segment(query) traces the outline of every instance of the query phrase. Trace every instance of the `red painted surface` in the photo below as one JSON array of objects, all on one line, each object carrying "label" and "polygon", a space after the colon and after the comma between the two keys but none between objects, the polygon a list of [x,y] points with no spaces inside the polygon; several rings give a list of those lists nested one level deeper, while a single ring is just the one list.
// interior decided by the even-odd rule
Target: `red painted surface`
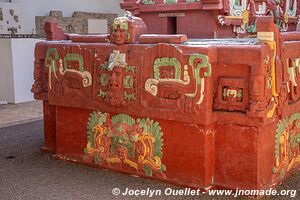
[{"label": "red painted surface", "polygon": [[44,115],[44,142],[43,149],[46,151],[53,152],[51,153],[56,153],[56,106],[49,105],[49,103],[45,101],[44,101],[43,105]]},{"label": "red painted surface", "polygon": [[[173,4],[167,5],[158,0],[155,5],[143,5],[127,0],[122,5],[142,17],[146,21],[129,15],[116,19],[110,35],[86,36],[65,35],[68,40],[54,41],[64,34],[51,22],[46,28],[52,30],[47,41],[38,43],[35,52],[35,66],[33,91],[36,99],[44,100],[45,128],[45,141],[44,148],[54,153],[60,158],[98,167],[107,168],[122,172],[184,185],[202,188],[213,186],[244,189],[264,189],[279,183],[299,168],[300,158],[300,150],[297,133],[300,121],[299,92],[300,77],[299,66],[300,54],[294,50],[300,47],[299,32],[280,32],[272,17],[258,17],[256,24],[256,32],[248,33],[257,39],[190,39],[196,38],[234,35],[228,28],[239,19],[224,18],[229,26],[222,27],[215,21],[221,1],[204,1],[187,4],[183,1]],[[164,17],[176,12],[185,12],[184,16],[177,17],[175,26]],[[156,30],[161,33],[174,32],[174,27],[185,34],[171,34],[157,35],[149,34]],[[196,22],[200,24],[197,29],[191,28]],[[222,14],[229,16],[225,7]]]},{"label": "red painted surface", "polygon": [[57,154],[65,155],[74,156],[82,154],[83,150],[86,145],[86,121],[89,115],[88,111],[83,112],[82,110],[71,108],[57,107],[56,128],[57,132],[56,141],[57,146],[56,151]]},{"label": "red painted surface", "polygon": [[69,39],[73,42],[80,42],[89,43],[93,43],[102,42],[100,43],[107,42],[109,39],[109,34],[105,35],[106,34],[100,35],[88,35],[84,36],[75,34],[70,34],[68,35],[68,39]]},{"label": "red painted surface", "polygon": [[148,34],[144,34],[146,35],[141,35],[139,38],[139,43],[144,44],[150,44],[165,43],[180,44],[187,41],[187,36],[185,35],[179,35],[181,34],[173,35],[158,35],[152,34],[154,35]]}]

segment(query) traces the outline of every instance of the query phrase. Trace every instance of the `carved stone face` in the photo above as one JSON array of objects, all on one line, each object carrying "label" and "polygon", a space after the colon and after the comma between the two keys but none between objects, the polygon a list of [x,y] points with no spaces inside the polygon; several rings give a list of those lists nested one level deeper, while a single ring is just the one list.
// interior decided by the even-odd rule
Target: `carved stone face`
[{"label": "carved stone face", "polygon": [[123,104],[125,103],[123,93],[124,88],[123,85],[124,72],[122,67],[118,66],[115,66],[110,75],[108,85],[108,96],[107,101],[112,105],[118,106]]},{"label": "carved stone face", "polygon": [[112,34],[112,36],[114,43],[118,44],[119,45],[124,44],[126,40],[127,36],[126,30],[122,29],[118,26],[114,31]]},{"label": "carved stone face", "polygon": [[109,82],[109,90],[117,91],[121,91],[123,87],[123,79],[124,75],[122,67],[116,66],[113,70],[110,77]]}]

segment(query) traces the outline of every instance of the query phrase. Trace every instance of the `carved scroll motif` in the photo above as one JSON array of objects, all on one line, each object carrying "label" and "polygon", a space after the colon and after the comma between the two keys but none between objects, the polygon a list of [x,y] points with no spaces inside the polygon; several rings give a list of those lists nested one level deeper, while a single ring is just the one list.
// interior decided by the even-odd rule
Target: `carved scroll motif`
[{"label": "carved scroll motif", "polygon": [[45,62],[45,66],[47,67],[49,71],[48,72],[48,84],[51,91],[52,89],[52,72],[53,72],[56,79],[58,79],[56,72],[57,70],[57,61],[59,60],[59,56],[57,50],[54,48],[50,48],[47,50]]},{"label": "carved scroll motif", "polygon": [[[158,91],[157,87],[158,83],[163,82],[171,82],[178,83],[184,85],[188,85],[190,82],[190,77],[188,73],[188,67],[186,64],[184,67],[184,73],[183,80],[181,80],[181,65],[179,61],[175,58],[159,58],[154,61],[154,78],[150,78],[146,80],[145,87],[146,90],[154,96],[156,96]],[[173,68],[175,68],[175,73],[169,73],[170,77],[166,78],[160,73],[160,68],[162,68],[165,66],[169,66]]]},{"label": "carved scroll motif", "polygon": [[[204,98],[205,82],[205,78],[211,76],[211,66],[208,61],[208,57],[204,55],[200,54],[194,54],[189,57],[189,65],[184,65],[183,74],[183,79],[181,79],[181,63],[175,58],[157,58],[154,62],[153,69],[154,67],[154,77],[146,80],[145,85],[145,90],[154,96],[158,96],[157,95],[159,88],[158,89],[160,83],[176,83],[185,86],[191,84],[191,78],[188,71],[189,67],[192,69],[193,75],[193,79],[195,83],[195,89],[193,93],[185,93],[185,96],[188,97],[195,98],[198,94],[199,98],[196,103],[198,106],[202,104]],[[175,69],[172,75],[172,72],[170,72],[167,79],[160,71],[162,69],[167,67],[171,67]],[[200,70],[204,69],[208,70],[201,76]]]},{"label": "carved scroll motif", "polygon": [[[83,61],[83,57],[81,55],[77,54],[66,54],[64,58],[64,63],[62,66],[62,61],[60,58],[60,64],[59,71],[62,76],[63,76],[68,72],[77,74],[81,76],[82,78],[82,83],[83,87],[88,87],[92,85],[92,76],[90,72],[86,71],[84,71]],[[68,67],[68,61],[74,61],[79,63],[79,70],[72,69],[71,70],[69,65]]]},{"label": "carved scroll motif", "polygon": [[[48,72],[48,84],[51,91],[52,89],[52,73],[57,81],[63,77],[67,79],[73,76],[78,77],[80,77],[81,81],[81,83],[72,83],[69,85],[76,85],[78,84],[85,88],[91,86],[92,84],[92,76],[90,72],[86,71],[84,71],[84,64],[83,57],[79,54],[66,54],[63,59],[59,58],[59,54],[55,48],[49,48],[46,53],[45,66],[49,69]],[[72,69],[71,62],[73,62],[78,63],[79,67],[79,69]],[[57,71],[58,71],[60,76],[58,76]],[[71,78],[73,82],[75,79]]]}]

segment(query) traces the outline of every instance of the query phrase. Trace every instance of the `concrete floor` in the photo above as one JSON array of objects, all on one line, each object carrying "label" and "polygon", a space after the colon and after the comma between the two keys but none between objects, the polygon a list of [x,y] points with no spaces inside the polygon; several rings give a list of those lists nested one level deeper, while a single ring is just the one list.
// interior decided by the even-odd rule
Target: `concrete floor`
[{"label": "concrete floor", "polygon": [[[40,147],[43,142],[43,122],[41,120],[33,122],[4,128],[0,128],[0,200],[39,200],[37,199],[46,200],[86,200],[131,199],[222,199],[246,199],[246,197],[234,198],[230,196],[210,196],[206,194],[202,194],[199,196],[155,196],[151,198],[143,196],[131,197],[119,195],[117,196],[112,195],[112,189],[117,188],[124,192],[125,188],[136,189],[145,189],[150,188],[151,190],[158,189],[163,191],[167,188],[179,189],[177,187],[156,181],[138,178],[106,170],[96,169],[73,163],[52,159],[52,155],[40,151]],[[278,188],[278,190],[287,189],[297,189],[300,193],[300,173],[297,173]],[[276,196],[274,197],[268,197],[265,199],[293,199],[285,196]]]},{"label": "concrete floor", "polygon": [[42,101],[33,101],[29,102],[16,104],[6,104],[0,105],[0,128],[21,124],[38,120],[43,119],[43,110]]}]

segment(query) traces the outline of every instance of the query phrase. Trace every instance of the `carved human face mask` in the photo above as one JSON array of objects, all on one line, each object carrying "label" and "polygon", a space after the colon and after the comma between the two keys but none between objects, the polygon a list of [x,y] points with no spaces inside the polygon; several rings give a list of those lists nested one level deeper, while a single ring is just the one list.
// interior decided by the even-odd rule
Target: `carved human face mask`
[{"label": "carved human face mask", "polygon": [[109,82],[109,90],[117,91],[121,91],[123,87],[123,71],[122,67],[118,66],[115,66],[111,74]]},{"label": "carved human face mask", "polygon": [[113,38],[115,43],[119,45],[124,44],[126,39],[126,35],[127,35],[125,31],[125,30],[122,29],[118,27],[117,30],[116,28],[113,34]]}]

